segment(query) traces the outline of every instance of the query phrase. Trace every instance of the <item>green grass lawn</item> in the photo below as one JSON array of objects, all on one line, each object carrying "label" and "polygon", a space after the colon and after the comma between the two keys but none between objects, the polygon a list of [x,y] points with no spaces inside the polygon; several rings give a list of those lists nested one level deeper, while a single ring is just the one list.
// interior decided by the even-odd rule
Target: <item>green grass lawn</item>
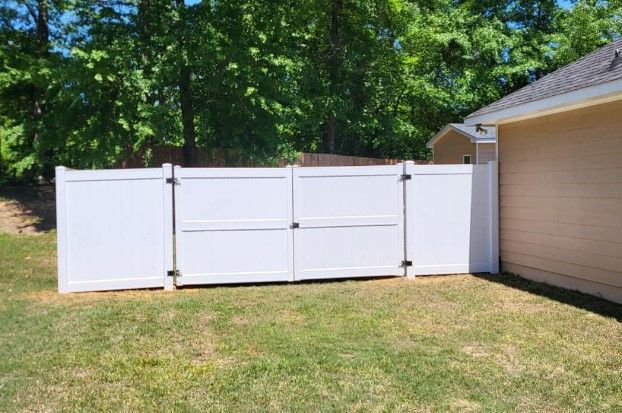
[{"label": "green grass lawn", "polygon": [[458,276],[330,282],[299,284],[187,289],[170,292],[149,291],[60,295],[56,294],[54,234],[37,236],[0,235],[0,411],[127,411],[146,410],[171,411],[320,411],[622,411],[622,306],[507,276]]}]

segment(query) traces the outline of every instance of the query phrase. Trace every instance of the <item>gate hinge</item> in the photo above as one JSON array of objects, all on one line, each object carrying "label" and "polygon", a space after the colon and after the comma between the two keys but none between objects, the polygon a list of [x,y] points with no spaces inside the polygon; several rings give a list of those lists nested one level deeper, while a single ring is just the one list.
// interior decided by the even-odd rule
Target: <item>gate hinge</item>
[{"label": "gate hinge", "polygon": [[166,183],[169,184],[178,185],[180,184],[178,178],[166,178]]},{"label": "gate hinge", "polygon": [[403,262],[402,260],[400,267],[409,267],[413,265],[412,261],[408,260],[404,260]]},{"label": "gate hinge", "polygon": [[290,225],[290,229],[294,229],[299,228],[300,225],[298,224],[300,223],[294,222]]},{"label": "gate hinge", "polygon": [[177,277],[181,276],[181,274],[179,270],[171,270],[167,271],[167,276],[173,277]]},{"label": "gate hinge", "polygon": [[412,175],[410,174],[403,174],[400,176],[400,180],[402,181],[406,180],[410,180],[412,179]]}]

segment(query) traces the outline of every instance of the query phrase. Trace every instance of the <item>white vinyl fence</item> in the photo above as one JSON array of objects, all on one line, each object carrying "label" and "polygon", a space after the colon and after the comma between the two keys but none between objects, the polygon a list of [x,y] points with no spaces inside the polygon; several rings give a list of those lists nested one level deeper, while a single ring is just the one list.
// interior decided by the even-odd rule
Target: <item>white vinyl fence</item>
[{"label": "white vinyl fence", "polygon": [[167,165],[153,169],[77,171],[57,167],[58,262],[59,292],[141,288],[170,288],[187,285],[267,282],[352,277],[387,276],[481,272],[498,272],[497,165],[416,165],[407,162],[393,166],[249,168],[184,168]]},{"label": "white vinyl fence", "polygon": [[166,277],[166,271],[173,267],[172,192],[166,180],[172,172],[170,164],[161,168],[147,169],[106,170],[82,171],[56,167],[57,243],[58,263],[58,292],[172,287],[172,279]]},{"label": "white vinyl fence", "polygon": [[498,223],[497,162],[490,162],[486,165],[416,165],[407,161],[405,171],[411,176],[406,186],[405,204],[407,217],[406,232],[407,254],[412,263],[408,268],[407,275],[421,275],[490,272],[495,274],[499,271],[498,248]]}]

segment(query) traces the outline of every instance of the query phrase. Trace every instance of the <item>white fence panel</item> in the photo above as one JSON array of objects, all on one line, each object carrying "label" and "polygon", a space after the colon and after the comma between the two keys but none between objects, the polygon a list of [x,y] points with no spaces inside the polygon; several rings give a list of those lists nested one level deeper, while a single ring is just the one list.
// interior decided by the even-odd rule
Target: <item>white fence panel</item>
[{"label": "white fence panel", "polygon": [[172,208],[170,186],[165,183],[166,175],[170,174],[171,166],[165,164],[163,168],[151,169],[86,171],[56,167],[56,179],[58,271],[59,292],[69,292],[164,287],[166,282],[166,271],[172,268]]},{"label": "white fence panel", "polygon": [[292,236],[290,227],[292,214],[291,177],[291,168],[187,168],[175,167],[175,176],[178,180],[175,193],[176,251],[177,267],[181,274],[176,281],[177,285],[241,283],[246,282],[293,281],[293,263]]},{"label": "white fence panel", "polygon": [[403,241],[403,186],[400,180],[402,164],[389,166],[293,168],[294,180],[294,220],[299,226],[294,232],[295,280],[392,275],[404,275],[401,265],[404,256]]},{"label": "white fence panel", "polygon": [[406,183],[406,243],[407,257],[414,263],[407,271],[407,275],[442,274],[486,272],[498,272],[498,241],[496,184],[497,162],[491,162],[487,165],[418,165],[408,162],[404,171],[413,177]]}]

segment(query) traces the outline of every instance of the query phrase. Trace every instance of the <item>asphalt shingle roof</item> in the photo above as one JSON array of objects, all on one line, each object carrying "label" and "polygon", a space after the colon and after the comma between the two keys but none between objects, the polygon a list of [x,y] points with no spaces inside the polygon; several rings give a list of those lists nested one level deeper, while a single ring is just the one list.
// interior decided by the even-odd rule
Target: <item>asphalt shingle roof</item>
[{"label": "asphalt shingle roof", "polygon": [[508,95],[503,98],[484,107],[471,114],[466,118],[506,109],[514,106],[532,102],[592,86],[613,81],[622,78],[622,62],[612,67],[616,49],[622,48],[622,38],[602,47],[580,59],[547,75],[536,81]]},{"label": "asphalt shingle roof", "polygon": [[486,131],[484,132],[477,131],[476,126],[466,126],[462,123],[451,123],[450,125],[455,128],[470,136],[474,139],[478,141],[487,141],[496,139],[496,128],[483,126],[481,127]]}]

